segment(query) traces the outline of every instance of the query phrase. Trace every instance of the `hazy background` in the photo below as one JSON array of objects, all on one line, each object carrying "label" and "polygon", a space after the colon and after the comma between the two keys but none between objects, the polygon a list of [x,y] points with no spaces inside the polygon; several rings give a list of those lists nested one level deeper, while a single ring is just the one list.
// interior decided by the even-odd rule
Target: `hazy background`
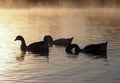
[{"label": "hazy background", "polygon": [[79,7],[120,7],[120,0],[0,0],[0,7],[3,8],[24,8],[39,7],[69,7],[71,8],[76,7],[74,8]]},{"label": "hazy background", "polygon": [[[0,83],[58,83],[59,81],[62,83],[120,83],[120,8],[119,10],[120,4],[120,0],[0,0],[0,57]],[[25,57],[21,57],[22,55],[20,49],[20,41],[14,41],[17,35],[22,35],[25,39],[27,45],[38,41],[42,41],[45,35],[52,35],[53,39],[74,37],[72,44],[73,43],[79,44],[80,48],[84,48],[86,45],[100,43],[108,41],[107,55],[108,57],[108,63],[102,59],[96,59],[89,57],[85,54],[81,53],[78,56],[70,55],[65,52],[65,48],[61,47],[54,46],[49,48],[49,60],[44,57],[39,57],[34,54],[26,53]]]}]

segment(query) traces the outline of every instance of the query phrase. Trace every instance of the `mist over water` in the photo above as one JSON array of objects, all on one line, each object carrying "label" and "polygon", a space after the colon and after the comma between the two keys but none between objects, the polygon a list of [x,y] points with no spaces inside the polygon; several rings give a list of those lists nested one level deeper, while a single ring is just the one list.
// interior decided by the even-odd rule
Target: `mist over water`
[{"label": "mist over water", "polygon": [[[15,83],[59,83],[57,82],[66,83],[120,83],[120,63],[119,65],[120,59],[120,12],[118,4],[119,4],[119,0],[0,0],[1,7],[0,12],[0,40],[1,38],[0,45],[0,83],[10,83],[8,82]],[[27,53],[24,58],[21,58],[20,47],[20,41],[14,41],[17,35],[22,35],[25,39],[27,45],[33,42],[42,41],[45,35],[51,35],[54,39],[74,37],[73,42],[77,44],[83,49],[86,45],[100,43],[108,41],[107,55],[108,57],[108,63],[102,59],[96,59],[93,57],[89,57],[85,54],[81,53],[78,56],[70,55],[65,52],[65,48],[61,47],[54,46],[49,48],[49,60],[44,57],[39,57],[34,54]]]}]

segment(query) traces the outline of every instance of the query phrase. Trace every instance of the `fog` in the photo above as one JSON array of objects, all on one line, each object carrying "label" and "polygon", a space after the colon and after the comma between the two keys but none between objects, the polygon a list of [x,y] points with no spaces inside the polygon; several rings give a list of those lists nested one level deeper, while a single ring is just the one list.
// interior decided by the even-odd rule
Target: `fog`
[{"label": "fog", "polygon": [[26,8],[41,7],[67,7],[72,8],[76,7],[74,8],[90,7],[120,7],[119,4],[120,4],[120,0],[0,0],[0,8]]}]

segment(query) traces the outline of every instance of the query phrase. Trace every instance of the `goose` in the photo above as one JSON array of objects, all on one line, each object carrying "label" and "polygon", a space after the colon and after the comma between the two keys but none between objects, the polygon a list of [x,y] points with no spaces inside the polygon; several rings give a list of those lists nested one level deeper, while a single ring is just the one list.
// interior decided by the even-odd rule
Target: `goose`
[{"label": "goose", "polygon": [[100,56],[98,57],[102,57],[107,58],[107,47],[108,41],[104,42],[106,43],[93,44],[88,45],[83,48],[83,52],[87,54],[98,55]]},{"label": "goose", "polygon": [[[92,55],[90,56],[94,56],[102,58],[107,58],[107,47],[108,41],[104,42],[106,43],[95,44],[91,44],[86,46],[82,49],[80,49],[80,47],[76,44],[70,44],[70,45],[66,47],[66,53],[72,54],[78,54],[81,52],[81,53],[90,54]],[[74,52],[74,53],[73,52],[72,50],[75,49]]]},{"label": "goose", "polygon": [[27,46],[24,38],[20,35],[18,35],[15,40],[16,42],[16,40],[20,40],[21,42],[21,47],[20,48],[22,53],[26,53],[26,51],[27,51],[37,54],[48,54],[49,53],[48,42],[48,41],[45,35],[44,40],[44,41],[37,42],[31,43],[31,44]]},{"label": "goose", "polygon": [[[70,44],[69,46],[66,47],[66,53],[68,53],[68,54],[75,54],[75,55],[78,55],[79,53],[83,51],[80,48],[77,44]],[[74,49],[74,50],[73,50]],[[73,51],[72,50],[73,50]]]},{"label": "goose", "polygon": [[48,41],[49,41],[49,45],[53,46],[51,45],[53,45],[66,47],[66,46],[70,45],[73,39],[73,37],[71,38],[62,38],[54,40],[53,39],[50,35],[47,35]]}]

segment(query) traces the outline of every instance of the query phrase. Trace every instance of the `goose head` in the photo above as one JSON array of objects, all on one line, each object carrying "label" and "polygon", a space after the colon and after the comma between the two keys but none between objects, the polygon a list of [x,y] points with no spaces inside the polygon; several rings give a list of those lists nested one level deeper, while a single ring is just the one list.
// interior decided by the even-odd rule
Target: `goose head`
[{"label": "goose head", "polygon": [[24,40],[22,36],[18,35],[14,41],[18,40],[22,40],[20,41]]},{"label": "goose head", "polygon": [[[71,44],[67,46],[66,49],[66,53],[71,54],[73,54],[78,55],[81,51],[82,53],[82,49],[80,49],[80,47],[76,44]],[[74,49],[74,50],[73,51],[73,49]]]},{"label": "goose head", "polygon": [[45,35],[44,37],[44,41],[47,41],[49,46],[52,47],[53,45],[53,38],[49,35]]}]

